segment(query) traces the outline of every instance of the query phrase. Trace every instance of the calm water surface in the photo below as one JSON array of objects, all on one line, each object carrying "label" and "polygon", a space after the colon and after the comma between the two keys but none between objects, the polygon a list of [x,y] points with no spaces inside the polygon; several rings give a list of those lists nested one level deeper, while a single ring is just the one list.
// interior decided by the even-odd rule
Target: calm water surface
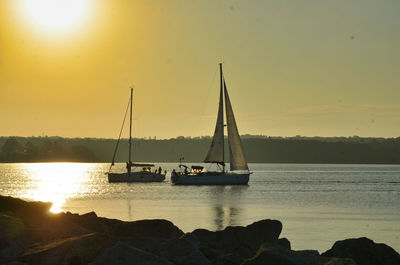
[{"label": "calm water surface", "polygon": [[[183,230],[187,232],[200,227],[212,230],[218,230],[230,225],[246,225],[261,219],[279,219],[283,224],[283,231],[281,236],[289,238],[294,249],[316,249],[324,251],[330,248],[335,241],[347,238],[366,236],[377,242],[388,244],[400,253],[400,166],[390,165],[344,165],[280,164],[249,164],[253,172],[248,186],[172,186],[169,175],[164,183],[117,183],[109,184],[104,173],[108,170],[109,164],[96,163],[92,164],[78,163],[23,163],[19,164],[0,164],[0,194],[29,199],[54,202],[52,212],[67,211],[82,214],[93,210],[100,216],[125,220],[132,220],[154,218],[162,218],[170,220]],[[177,165],[174,163],[158,163],[169,172]],[[118,164],[115,171],[124,170],[124,164]]]}]

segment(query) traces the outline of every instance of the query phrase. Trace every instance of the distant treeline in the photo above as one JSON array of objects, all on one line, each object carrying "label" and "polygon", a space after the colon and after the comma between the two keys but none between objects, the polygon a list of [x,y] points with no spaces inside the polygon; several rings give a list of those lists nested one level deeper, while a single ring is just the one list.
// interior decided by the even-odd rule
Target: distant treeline
[{"label": "distant treeline", "polygon": [[[325,163],[400,164],[400,137],[394,138],[334,137],[327,138],[321,137],[275,137],[244,135],[242,141],[248,162],[259,163]],[[89,138],[34,137],[0,137],[0,162],[54,162],[58,161],[73,162],[111,162],[117,140],[113,139]],[[178,137],[171,139],[133,139],[132,155],[133,161],[144,162],[178,162],[180,157],[184,157],[186,162],[203,162],[211,142],[211,137]],[[128,139],[121,139],[116,157],[116,161],[122,162],[126,160],[128,155]],[[229,152],[227,147],[226,152],[229,161]]]}]

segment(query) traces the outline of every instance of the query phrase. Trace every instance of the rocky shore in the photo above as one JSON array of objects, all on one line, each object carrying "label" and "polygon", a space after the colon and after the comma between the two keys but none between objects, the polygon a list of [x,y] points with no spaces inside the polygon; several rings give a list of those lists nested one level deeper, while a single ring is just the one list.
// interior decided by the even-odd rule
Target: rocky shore
[{"label": "rocky shore", "polygon": [[186,234],[168,220],[144,220],[129,222],[99,217],[93,212],[81,215],[69,213],[53,214],[49,212],[51,204],[43,202],[29,202],[10,197],[0,196],[0,264],[16,265],[21,264],[61,264],[66,265],[99,264],[131,264],[156,265],[160,264],[179,265],[255,265],[263,264],[286,265],[400,265],[400,255],[392,248],[384,244],[378,244],[367,238],[348,239],[336,242],[331,249],[321,254],[315,250],[292,250],[289,239],[279,237],[282,229],[282,223],[277,220],[261,220],[245,227],[237,226],[214,232],[203,229],[198,229]]}]

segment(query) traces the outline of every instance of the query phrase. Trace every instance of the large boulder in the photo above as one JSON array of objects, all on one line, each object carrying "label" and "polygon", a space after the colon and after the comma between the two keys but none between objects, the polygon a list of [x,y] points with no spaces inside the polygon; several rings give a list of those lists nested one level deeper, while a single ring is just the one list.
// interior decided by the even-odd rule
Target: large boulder
[{"label": "large boulder", "polygon": [[323,265],[357,265],[353,259],[347,258],[325,258]]},{"label": "large boulder", "polygon": [[370,239],[363,237],[362,238],[352,239],[348,239],[341,241],[336,241],[331,249],[322,254],[322,256],[327,257],[352,258],[357,264],[362,265],[400,265],[400,255],[392,248],[384,244],[380,244],[376,243]]},{"label": "large boulder", "polygon": [[50,209],[53,203],[48,202],[26,201],[8,196],[0,196],[0,212],[10,215],[19,217],[28,224],[40,224],[44,218],[45,219],[50,216]]},{"label": "large boulder", "polygon": [[186,234],[178,239],[169,240],[163,250],[161,250],[161,254],[166,258],[171,261],[176,265],[213,265],[207,258],[199,249],[199,243],[197,239],[194,235],[190,234]]},{"label": "large boulder", "polygon": [[19,260],[27,263],[31,265],[50,265],[54,264],[71,265],[75,265],[86,264],[92,261],[101,253],[106,249],[115,244],[115,241],[107,236],[96,233],[92,233],[90,234],[82,235],[58,240],[44,244],[37,244],[25,250],[23,254],[20,256]]},{"label": "large boulder", "polygon": [[274,220],[262,220],[244,227],[228,227],[221,231],[212,232],[204,229],[199,229],[195,230],[191,233],[199,240],[201,249],[215,249],[220,251],[224,254],[235,253],[244,258],[249,258],[253,256],[261,245],[266,242],[271,243],[278,243],[278,239],[282,229],[282,225],[280,221]]},{"label": "large boulder", "polygon": [[0,263],[9,260],[15,259],[23,253],[27,249],[34,245],[43,245],[63,239],[85,234],[88,231],[77,225],[59,221],[53,222],[46,218],[42,223],[32,224],[28,224],[21,219],[21,217],[11,216],[0,214]]},{"label": "large boulder", "polygon": [[[91,232],[81,226],[70,222],[61,215],[49,213],[49,210],[52,204],[45,202],[26,201],[6,196],[0,196],[0,218],[3,221],[0,221],[0,237],[3,237],[1,231],[5,226],[8,232],[4,237],[9,238],[9,237],[18,235],[22,241],[33,244],[31,243],[55,240],[64,237],[68,237],[85,234]],[[9,228],[12,220],[13,225],[17,225],[18,227]],[[0,242],[0,249],[2,244]]]},{"label": "large boulder", "polygon": [[28,243],[26,239],[25,234],[26,229],[24,224],[19,218],[11,216],[0,214],[0,264],[2,264],[9,260],[13,259],[22,253],[23,250],[27,243]]},{"label": "large boulder", "polygon": [[90,231],[103,233],[107,233],[113,230],[113,227],[116,225],[123,223],[124,222],[119,220],[113,219],[109,219],[97,216],[96,212],[90,212],[82,215],[70,213],[69,211],[65,213],[59,213],[54,215],[54,219],[58,218],[75,224]]},{"label": "large boulder", "polygon": [[237,254],[235,253],[228,253],[230,254],[225,254],[220,256],[213,260],[213,264],[216,265],[241,265],[244,259]]},{"label": "large boulder", "polygon": [[162,239],[174,239],[178,238],[184,234],[182,231],[171,222],[167,220],[159,219],[155,219],[151,220],[142,220],[130,222],[123,222],[116,224],[110,232],[113,236],[120,237],[128,237],[135,238],[146,237],[150,237]]},{"label": "large boulder", "polygon": [[107,265],[111,264],[116,265],[169,265],[174,265],[164,258],[160,257],[139,249],[133,247],[125,243],[121,242],[117,242],[113,247],[107,249],[96,258],[90,265]]},{"label": "large boulder", "polygon": [[40,223],[36,224],[35,225],[31,224],[27,226],[26,234],[26,238],[27,238],[32,242],[44,242],[57,240],[62,238],[66,238],[90,233],[92,231],[85,228],[77,224],[68,221],[62,218],[58,218],[57,216],[51,216],[53,217],[47,218]]},{"label": "large boulder", "polygon": [[281,265],[324,265],[328,264],[333,265],[357,265],[354,261],[350,259],[340,259],[338,258],[334,259],[322,257],[319,255],[318,251],[314,250],[308,250],[294,251],[287,248],[279,245],[269,244],[263,244],[260,248],[255,256],[243,262],[242,265],[262,265],[266,264]]}]

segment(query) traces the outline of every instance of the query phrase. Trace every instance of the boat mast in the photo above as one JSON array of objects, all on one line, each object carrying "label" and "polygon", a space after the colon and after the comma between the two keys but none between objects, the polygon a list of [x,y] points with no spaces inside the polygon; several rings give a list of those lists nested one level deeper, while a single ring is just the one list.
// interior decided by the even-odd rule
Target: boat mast
[{"label": "boat mast", "polygon": [[[223,100],[222,96],[223,86],[223,76],[222,67],[222,63],[220,63],[220,84],[221,96],[221,100]],[[223,136],[222,142],[222,155],[223,165],[222,163],[223,168],[223,172],[225,172],[225,161],[224,142],[224,138]],[[224,123],[223,114],[222,115],[222,124],[223,128],[222,129],[223,131],[224,132],[224,127],[225,127]],[[223,135],[225,134],[223,133]]]},{"label": "boat mast", "polygon": [[130,105],[130,126],[129,143],[129,164],[131,164],[131,145],[132,139],[131,141],[132,127],[132,106],[133,92],[133,88],[131,88],[131,92]]}]

